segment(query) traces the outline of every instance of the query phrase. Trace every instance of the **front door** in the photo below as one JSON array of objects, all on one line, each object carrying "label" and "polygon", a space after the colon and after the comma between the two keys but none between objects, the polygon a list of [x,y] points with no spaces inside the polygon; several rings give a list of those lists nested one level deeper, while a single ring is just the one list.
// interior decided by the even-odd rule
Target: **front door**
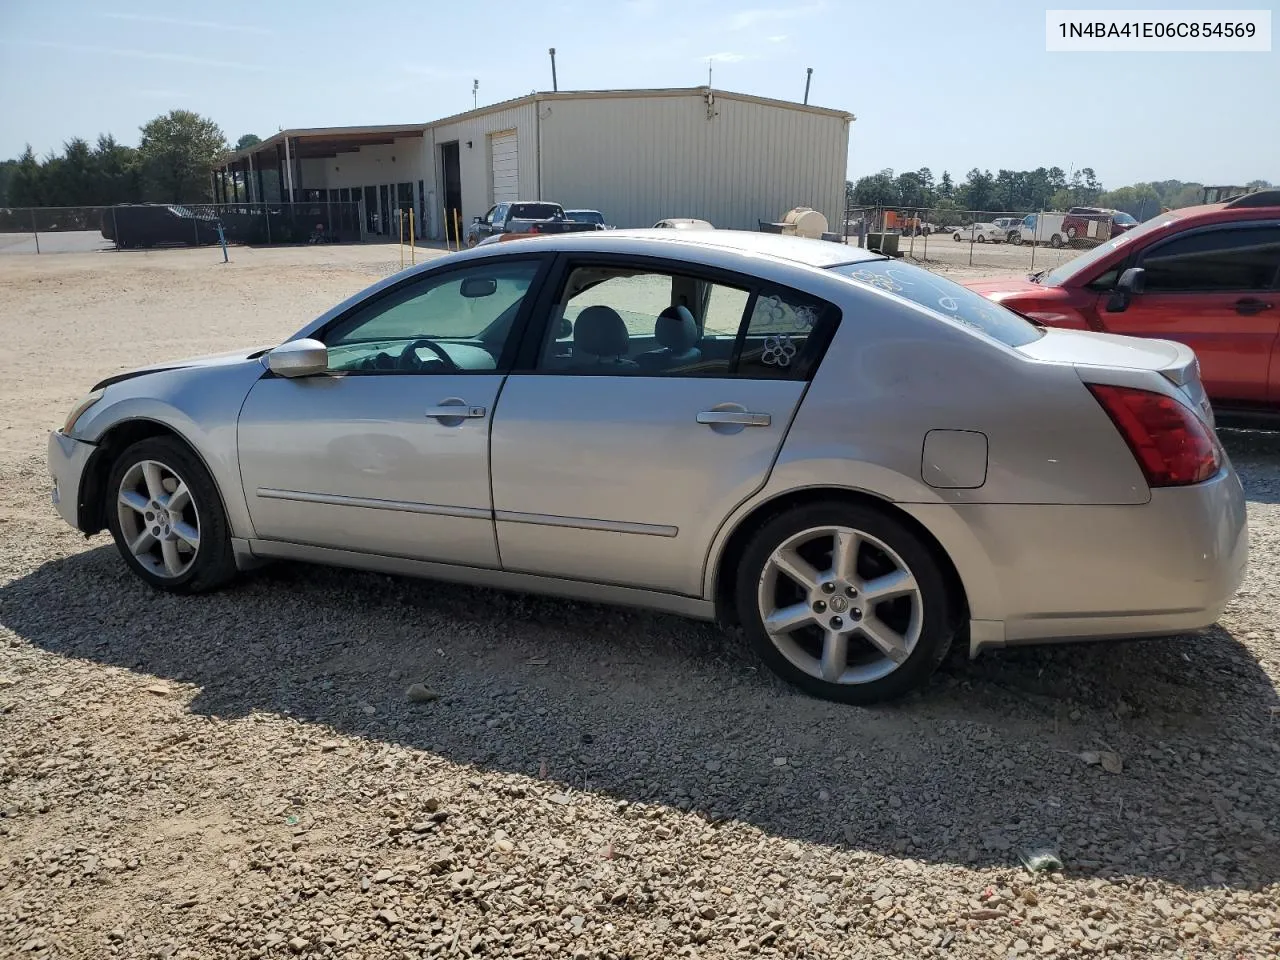
[{"label": "front door", "polygon": [[824,342],[826,325],[813,332],[827,305],[789,290],[758,290],[754,280],[690,275],[688,266],[613,262],[569,262],[545,332],[524,368],[509,376],[494,422],[492,462],[495,515],[503,569],[699,596],[708,547],[718,527],[734,508],[763,485]]},{"label": "front door", "polygon": [[293,380],[267,374],[250,390],[239,420],[238,441],[244,492],[258,538],[394,556],[488,567],[498,567],[489,488],[489,429],[524,301],[541,265],[535,258],[469,266],[416,277],[352,309],[318,336],[329,346],[330,370],[325,374]]},{"label": "front door", "polygon": [[1105,310],[1109,294],[1101,294],[1097,314],[1107,332],[1165,338],[1187,343],[1198,355],[1205,390],[1214,401],[1261,403],[1267,401],[1269,366],[1280,328],[1280,304],[1277,300],[1276,279],[1280,269],[1280,224],[1266,222],[1255,224],[1234,224],[1191,231],[1142,250],[1134,264],[1145,271],[1145,292],[1132,297],[1126,310],[1112,313]]}]

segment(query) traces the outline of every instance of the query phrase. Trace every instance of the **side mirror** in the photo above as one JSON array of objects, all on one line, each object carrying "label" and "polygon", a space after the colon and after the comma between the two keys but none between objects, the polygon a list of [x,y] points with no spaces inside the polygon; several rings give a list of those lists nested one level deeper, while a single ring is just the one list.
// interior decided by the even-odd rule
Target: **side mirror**
[{"label": "side mirror", "polygon": [[1108,299],[1106,307],[1107,312],[1123,312],[1129,306],[1134,295],[1139,295],[1145,290],[1145,270],[1141,268],[1128,268],[1120,276]]},{"label": "side mirror", "polygon": [[480,216],[473,216],[472,223],[479,224],[484,222],[484,218]]},{"label": "side mirror", "polygon": [[267,355],[268,368],[274,373],[282,377],[291,378],[310,376],[327,371],[329,366],[328,349],[323,343],[312,339],[301,339],[284,343],[270,351]]}]

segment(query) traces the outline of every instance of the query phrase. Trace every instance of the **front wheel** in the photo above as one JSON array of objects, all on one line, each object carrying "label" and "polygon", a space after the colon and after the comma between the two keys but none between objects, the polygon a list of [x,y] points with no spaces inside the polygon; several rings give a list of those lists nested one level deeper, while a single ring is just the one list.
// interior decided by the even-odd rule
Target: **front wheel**
[{"label": "front wheel", "polygon": [[917,535],[895,518],[870,507],[830,501],[793,509],[768,521],[747,546],[737,573],[736,600],[740,622],[757,653],[777,674],[818,698],[867,705],[896,697],[922,684],[946,656],[954,631],[954,605],[937,559]]},{"label": "front wheel", "polygon": [[181,442],[171,437],[153,437],[131,445],[116,459],[108,479],[106,512],[109,529],[125,562],[139,577],[157,589],[180,593],[206,592],[222,585],[237,575],[228,524],[214,481],[200,460]]},{"label": "front wheel", "polygon": [[982,235],[978,235],[975,242],[982,243],[986,243],[986,238]]},{"label": "front wheel", "polygon": [[958,232],[952,235],[955,242],[962,242],[962,235]]},{"label": "front wheel", "polygon": [[1049,244],[1052,248],[1057,249],[1063,246],[1063,242],[1061,236],[1057,234],[1051,236]]}]

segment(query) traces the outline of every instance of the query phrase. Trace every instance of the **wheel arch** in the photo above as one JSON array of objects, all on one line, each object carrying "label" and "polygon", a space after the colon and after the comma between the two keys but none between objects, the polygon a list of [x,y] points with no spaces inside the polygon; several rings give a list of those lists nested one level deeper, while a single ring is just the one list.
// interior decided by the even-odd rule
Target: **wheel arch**
[{"label": "wheel arch", "polygon": [[918,519],[888,500],[862,490],[830,486],[816,486],[785,492],[758,504],[739,520],[709,565],[711,599],[715,604],[717,622],[730,625],[737,621],[732,597],[736,571],[751,537],[772,518],[791,509],[817,502],[834,500],[875,509],[901,523],[918,536],[934,556],[943,572],[959,623],[969,618],[969,603],[966,589],[954,562],[937,537]]},{"label": "wheel arch", "polygon": [[170,424],[144,417],[137,417],[119,421],[106,430],[97,440],[97,448],[88,460],[81,485],[78,508],[79,528],[88,536],[106,528],[106,486],[113,465],[121,453],[134,444],[146,439],[168,437],[180,442],[201,464],[209,475],[220,501],[225,515],[227,508],[226,498],[207,460],[191,442]]}]

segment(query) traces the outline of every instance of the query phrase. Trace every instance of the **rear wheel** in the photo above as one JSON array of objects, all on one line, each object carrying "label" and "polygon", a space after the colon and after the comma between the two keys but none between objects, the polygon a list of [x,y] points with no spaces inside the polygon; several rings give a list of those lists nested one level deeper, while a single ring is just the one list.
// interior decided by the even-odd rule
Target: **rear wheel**
[{"label": "rear wheel", "polygon": [[868,704],[896,697],[921,684],[945,657],[954,632],[953,604],[942,572],[930,549],[905,524],[872,508],[832,501],[797,508],[773,518],[760,529],[746,549],[736,577],[738,615],[755,650],[776,673],[814,696],[847,703]]},{"label": "rear wheel", "polygon": [[976,242],[981,243],[985,243],[986,239],[984,235],[979,234],[976,238]]},{"label": "rear wheel", "polygon": [[167,591],[185,593],[209,591],[230,581],[236,573],[227,520],[214,482],[199,459],[182,443],[173,437],[152,437],[126,448],[113,464],[108,483],[106,513],[110,531],[126,564],[148,584]]},{"label": "rear wheel", "polygon": [[1061,247],[1063,243],[1061,236],[1058,234],[1053,234],[1050,239],[1049,243],[1051,247],[1056,249]]},{"label": "rear wheel", "polygon": [[962,242],[962,237],[959,231],[953,234],[953,240],[957,242]]}]

